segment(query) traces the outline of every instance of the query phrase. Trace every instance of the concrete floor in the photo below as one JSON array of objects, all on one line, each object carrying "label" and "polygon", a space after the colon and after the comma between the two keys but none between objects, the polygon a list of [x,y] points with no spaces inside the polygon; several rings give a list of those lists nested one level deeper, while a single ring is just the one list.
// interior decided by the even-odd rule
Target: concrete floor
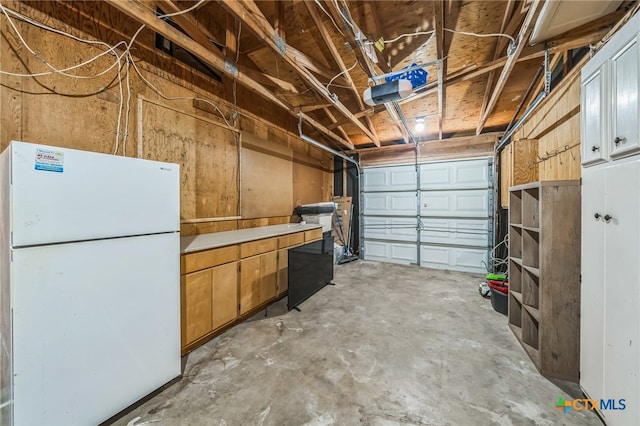
[{"label": "concrete floor", "polygon": [[566,414],[554,407],[559,396],[571,397],[539,375],[507,327],[506,317],[493,311],[489,300],[478,295],[479,275],[362,261],[336,266],[334,287],[326,287],[301,305],[302,312],[287,312],[283,300],[269,308],[269,315],[259,314],[189,354],[184,375],[179,381],[116,421],[115,425],[314,425],[601,425],[599,419],[591,412],[570,411]]}]

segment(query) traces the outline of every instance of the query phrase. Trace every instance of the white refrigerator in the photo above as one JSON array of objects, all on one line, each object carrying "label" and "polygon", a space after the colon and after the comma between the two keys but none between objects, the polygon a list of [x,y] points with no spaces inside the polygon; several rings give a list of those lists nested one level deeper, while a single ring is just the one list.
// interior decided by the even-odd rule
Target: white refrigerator
[{"label": "white refrigerator", "polygon": [[179,165],[12,141],[0,157],[0,425],[81,425],[98,424],[180,375],[179,196]]}]

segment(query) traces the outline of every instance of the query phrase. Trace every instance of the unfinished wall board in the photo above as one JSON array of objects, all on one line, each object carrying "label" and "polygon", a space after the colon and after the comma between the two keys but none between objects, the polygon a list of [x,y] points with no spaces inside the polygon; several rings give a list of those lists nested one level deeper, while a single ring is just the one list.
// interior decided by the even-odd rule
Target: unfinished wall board
[{"label": "unfinished wall board", "polygon": [[242,208],[241,214],[244,219],[257,218],[271,216],[280,216],[291,215],[294,206],[292,205],[293,193],[292,181],[293,169],[292,159],[294,154],[287,146],[266,140],[247,133],[243,133],[242,150],[242,157],[243,161],[241,174]]},{"label": "unfinished wall board", "polygon": [[[510,173],[510,177],[501,176],[501,205],[505,208],[508,204],[508,187],[536,181],[557,180],[572,180],[579,179],[581,175],[580,164],[580,75],[579,71],[581,67],[577,67],[566,78],[538,107],[532,114],[512,135],[512,154],[506,154],[508,147],[501,153],[503,159],[511,157],[511,166],[509,170],[501,170]],[[536,140],[535,156],[531,140]],[[530,168],[531,161],[536,161],[536,168]]]},{"label": "unfinished wall board", "polygon": [[509,208],[509,188],[514,185],[512,184],[513,176],[512,172],[513,162],[513,145],[509,144],[500,152],[500,169],[499,173],[500,195],[501,208]]},{"label": "unfinished wall board", "polygon": [[511,185],[514,186],[534,182],[538,180],[538,166],[537,162],[538,148],[538,141],[534,139],[521,139],[512,144],[512,178]]},{"label": "unfinished wall board", "polygon": [[293,207],[306,204],[328,201],[331,199],[333,189],[332,162],[332,157],[326,153],[298,139],[292,137],[290,141],[291,146],[295,149],[294,153],[293,174]]},{"label": "unfinished wall board", "polygon": [[181,169],[181,219],[215,218],[220,217],[239,217],[238,204],[238,178],[239,158],[237,133],[205,119],[179,111],[170,107],[151,102],[143,102],[142,111],[142,122],[141,149],[142,157],[147,159],[180,163]]}]

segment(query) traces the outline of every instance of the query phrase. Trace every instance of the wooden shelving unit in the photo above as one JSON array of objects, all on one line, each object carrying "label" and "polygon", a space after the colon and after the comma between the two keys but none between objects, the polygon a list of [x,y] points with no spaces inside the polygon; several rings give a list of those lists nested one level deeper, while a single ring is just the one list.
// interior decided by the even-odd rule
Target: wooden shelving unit
[{"label": "wooden shelving unit", "polygon": [[577,382],[579,378],[579,367],[580,257],[580,181],[544,181],[513,187],[510,191],[509,232],[509,305],[508,322],[510,328],[542,375]]}]

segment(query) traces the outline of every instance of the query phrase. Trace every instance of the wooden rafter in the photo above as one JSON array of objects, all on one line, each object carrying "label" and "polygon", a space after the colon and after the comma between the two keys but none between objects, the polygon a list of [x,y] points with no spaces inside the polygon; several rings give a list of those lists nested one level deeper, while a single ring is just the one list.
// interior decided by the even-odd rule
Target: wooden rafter
[{"label": "wooden rafter", "polygon": [[[326,45],[330,52],[340,71],[347,81],[347,84],[354,95],[360,111],[364,110],[365,106],[360,94],[356,87],[347,67],[322,20],[318,13],[315,5],[309,2],[306,2],[307,10]],[[371,132],[375,137],[372,141],[376,146],[380,146],[379,139],[370,117],[364,117]]]},{"label": "wooden rafter", "polygon": [[[331,122],[332,124],[337,122],[337,120],[334,115],[329,108],[330,107],[324,107],[323,110]],[[344,139],[352,143],[352,142],[348,135],[342,126],[338,126],[337,128],[340,133]]]},{"label": "wooden rafter", "polygon": [[[178,30],[166,22],[158,18],[152,10],[133,0],[105,0],[106,2],[135,20],[146,25],[150,29],[160,34],[188,51],[210,66],[226,74],[230,73],[225,66],[226,61],[222,53],[201,44]],[[239,83],[247,87],[279,107],[284,109],[298,118],[298,113],[292,106],[278,98],[274,94],[239,69],[237,74],[233,75]],[[305,114],[301,113],[303,119],[315,127],[327,136],[349,149],[353,149],[353,144],[340,137],[312,118]]]},{"label": "wooden rafter", "polygon": [[[184,14],[172,16],[172,20],[185,31],[187,35],[203,46],[210,49],[215,53],[217,50],[213,43],[211,34],[200,28],[190,15]],[[248,64],[244,66],[236,64],[241,71],[262,84],[277,88],[286,93],[295,94],[299,93],[295,86],[290,83],[272,76],[262,73],[253,62],[247,59]],[[228,59],[235,62],[237,45],[237,21],[231,17],[228,18],[226,32],[226,40],[222,43],[225,47],[225,54]],[[168,13],[175,13],[182,10],[171,0],[155,1],[157,6]]]},{"label": "wooden rafter", "polygon": [[[372,19],[373,19],[374,33],[376,37],[384,37],[381,21],[377,7],[377,1],[370,1],[366,3],[370,11]],[[380,53],[385,60],[377,64],[384,73],[388,73],[392,71],[390,64],[390,58],[388,52],[384,50]]]},{"label": "wooden rafter", "polygon": [[[509,0],[506,4],[505,11],[500,29],[500,33],[505,33],[511,35],[514,33],[522,18],[520,14],[513,15],[515,3],[514,0]],[[495,75],[495,71],[491,71],[487,77],[486,88],[480,110],[480,115],[479,120],[481,120],[486,110],[492,92]],[[494,53],[493,60],[498,59],[506,46],[509,39],[503,37],[498,39]]]},{"label": "wooden rafter", "polygon": [[540,0],[534,0],[530,6],[521,28],[517,39],[518,44],[514,52],[507,59],[500,76],[497,81],[496,86],[478,125],[476,130],[476,134],[480,134],[488,118],[495,106],[517,61],[525,46],[533,29],[535,19],[538,15],[540,10]]},{"label": "wooden rafter", "polygon": [[318,79],[305,68],[298,63],[288,46],[278,46],[275,36],[275,31],[262,12],[252,0],[248,0],[241,2],[233,0],[220,0],[220,2],[226,10],[232,14],[245,25],[259,38],[279,55],[298,75],[318,93],[329,102],[343,115],[347,118],[363,132],[368,137],[372,140],[376,138],[367,127],[356,118],[354,117],[352,112],[338,100],[334,98],[331,94]]},{"label": "wooden rafter", "polygon": [[[360,30],[356,30],[353,21],[348,26],[343,16],[336,3],[329,1],[325,5],[333,17],[334,20],[341,29],[347,40],[354,50],[356,54],[357,59],[362,66],[369,77],[372,77],[376,75],[374,67],[368,58],[362,45],[355,40],[355,31],[361,32]],[[404,140],[409,140],[409,135],[408,130],[403,124],[398,113],[389,103],[385,103],[383,107],[388,113],[400,132]]]},{"label": "wooden rafter", "polygon": [[[237,37],[238,31],[238,24],[236,20],[231,16],[227,15],[225,31],[225,53],[226,57],[236,62],[237,50],[239,41]],[[186,16],[184,15],[178,15],[181,16]]]}]

